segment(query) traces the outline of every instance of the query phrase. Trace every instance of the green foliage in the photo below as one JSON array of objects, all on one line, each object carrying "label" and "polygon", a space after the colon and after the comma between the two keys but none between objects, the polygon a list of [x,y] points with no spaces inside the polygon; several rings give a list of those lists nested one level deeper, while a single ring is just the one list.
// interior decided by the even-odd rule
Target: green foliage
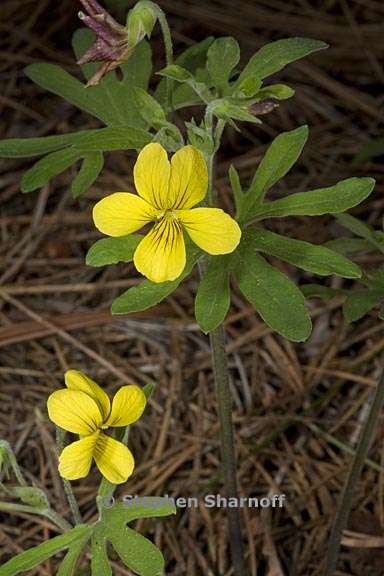
[{"label": "green foliage", "polygon": [[256,170],[250,186],[241,204],[240,211],[240,217],[249,216],[264,199],[266,192],[277,182],[284,177],[296,162],[300,155],[308,137],[308,126],[303,126],[289,132],[282,133],[274,139],[267,152]]},{"label": "green foliage", "polygon": [[81,540],[84,546],[91,534],[92,530],[92,526],[80,525],[62,535],[57,536],[46,541],[41,544],[22,553],[16,556],[4,564],[0,568],[0,576],[14,576],[25,572],[31,570],[54,555],[75,545],[78,545]]},{"label": "green foliage", "polygon": [[259,255],[257,243],[252,230],[247,230],[243,235],[239,249],[233,254],[233,264],[235,277],[240,289],[249,302],[253,305],[264,321],[275,331],[292,341],[304,341],[309,337],[311,330],[311,320],[305,306],[303,295],[293,282],[282,273],[267,262]]},{"label": "green foliage", "polygon": [[297,215],[310,216],[317,216],[325,214],[335,214],[353,208],[364,200],[369,196],[373,189],[375,182],[372,178],[357,178],[353,177],[339,182],[333,186],[305,192],[291,194],[290,196],[274,201],[261,204],[247,214],[247,222],[258,221],[267,218],[278,218]]},{"label": "green foliage", "polygon": [[229,276],[231,255],[211,257],[200,282],[195,301],[195,315],[198,323],[203,332],[208,333],[222,323],[228,311],[230,304],[230,295]]},{"label": "green foliage", "polygon": [[107,555],[106,544],[108,540],[125,565],[136,574],[140,576],[158,576],[163,573],[164,565],[164,559],[159,549],[147,539],[135,531],[127,527],[127,523],[142,518],[164,517],[176,513],[175,507],[165,501],[161,506],[157,503],[153,507],[144,505],[140,499],[137,505],[128,504],[123,502],[117,503],[111,508],[104,508],[99,521],[94,525],[91,546],[92,568],[92,576],[113,574],[110,569]]},{"label": "green foliage", "polygon": [[334,274],[346,278],[361,278],[361,272],[358,266],[332,250],[326,247],[316,245],[303,241],[292,239],[272,232],[264,229],[256,229],[252,231],[253,245],[260,251],[276,257],[297,267],[321,276],[326,276]]},{"label": "green foliage", "polygon": [[140,576],[158,576],[163,572],[164,560],[160,550],[146,538],[135,531],[127,527],[128,523],[141,518],[155,518],[177,513],[175,507],[170,503],[166,501],[160,504],[156,502],[151,506],[139,499],[136,503],[129,505],[123,502],[117,503],[111,508],[103,508],[99,520],[93,525],[80,525],[59,536],[53,538],[16,556],[0,567],[0,576],[13,576],[29,571],[56,554],[64,550],[68,550],[58,570],[58,576],[72,576],[75,572],[77,562],[81,553],[91,539],[91,562],[92,576],[105,576],[112,573],[107,554],[107,542],[111,542],[112,546],[125,565],[136,574]]},{"label": "green foliage", "polygon": [[329,46],[321,41],[305,38],[289,38],[276,41],[265,45],[251,58],[239,76],[239,83],[245,78],[252,76],[262,80],[267,77],[281,70],[288,64],[304,57],[316,51],[324,49]]},{"label": "green foliage", "polygon": [[92,186],[102,170],[104,165],[104,157],[102,152],[95,151],[97,152],[92,152],[85,155],[82,165],[76,176],[72,182],[71,188],[71,192],[74,197],[78,197]]},{"label": "green foliage", "polygon": [[182,275],[175,280],[161,283],[154,283],[148,280],[145,280],[136,286],[129,289],[114,300],[111,310],[113,314],[124,314],[142,311],[159,303],[172,293],[179,285],[191,272],[201,254],[200,250],[195,245],[189,245],[187,251],[187,263]]},{"label": "green foliage", "polygon": [[240,48],[238,43],[233,37],[223,37],[215,40],[208,49],[207,56],[207,69],[214,86],[223,92],[227,88],[232,70],[238,65],[240,58]]},{"label": "green foliage", "polygon": [[130,234],[130,235],[119,237],[110,237],[101,239],[92,245],[86,256],[86,265],[97,267],[113,264],[117,264],[119,262],[131,262],[133,259],[134,253],[143,236],[136,234]]}]

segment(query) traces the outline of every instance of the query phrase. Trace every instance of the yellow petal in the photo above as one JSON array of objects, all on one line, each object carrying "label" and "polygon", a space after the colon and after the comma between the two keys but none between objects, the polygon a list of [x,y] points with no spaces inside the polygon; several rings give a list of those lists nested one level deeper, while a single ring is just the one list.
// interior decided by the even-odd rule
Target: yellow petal
[{"label": "yellow petal", "polygon": [[140,196],[155,208],[160,209],[170,208],[168,195],[170,171],[170,164],[165,150],[159,143],[152,143],[145,146],[140,153],[134,167],[134,180],[137,191]]},{"label": "yellow petal", "polygon": [[65,383],[67,387],[72,390],[80,390],[90,396],[98,405],[102,414],[104,422],[107,419],[111,409],[109,397],[100,386],[85,374],[76,370],[68,370],[65,374]]},{"label": "yellow petal", "polygon": [[71,390],[59,390],[52,393],[49,397],[47,403],[49,418],[58,426],[70,432],[86,436],[90,435],[102,425],[103,421],[103,417],[98,405],[89,395],[82,391],[78,390]]},{"label": "yellow petal", "polygon": [[198,208],[190,210],[181,210],[176,212],[177,216],[193,241],[201,248],[208,253],[214,255],[231,253],[240,242],[241,234],[241,230],[237,222],[221,209],[213,208]]},{"label": "yellow petal", "polygon": [[171,160],[171,168],[170,189],[169,194],[172,199],[172,207],[175,209],[187,209],[193,206],[199,202],[205,197],[208,187],[208,173],[206,163],[203,154],[193,146],[189,145],[182,148],[175,153]]},{"label": "yellow petal", "polygon": [[157,223],[149,233],[145,236],[136,249],[134,256],[134,263],[138,271],[153,282],[158,283],[173,280],[180,276],[184,269],[186,261],[185,247],[182,229],[179,223],[173,218],[165,217]]},{"label": "yellow petal", "polygon": [[134,459],[132,454],[128,448],[122,443],[102,433],[101,433],[97,440],[94,451],[94,457],[97,465],[103,476],[113,484],[119,484],[125,482],[132,473],[134,468]]},{"label": "yellow petal", "polygon": [[117,237],[133,233],[141,228],[156,217],[156,212],[151,205],[137,195],[126,192],[116,192],[100,200],[93,208],[93,218],[95,226],[103,233],[110,236]]},{"label": "yellow petal", "polygon": [[59,472],[62,477],[68,480],[74,480],[82,478],[88,475],[92,462],[93,453],[99,434],[97,431],[96,433],[76,441],[64,448],[59,458]]},{"label": "yellow petal", "polygon": [[133,385],[128,385],[120,388],[113,398],[111,413],[106,423],[109,426],[127,426],[138,420],[141,416],[146,406],[146,396],[139,386]]}]

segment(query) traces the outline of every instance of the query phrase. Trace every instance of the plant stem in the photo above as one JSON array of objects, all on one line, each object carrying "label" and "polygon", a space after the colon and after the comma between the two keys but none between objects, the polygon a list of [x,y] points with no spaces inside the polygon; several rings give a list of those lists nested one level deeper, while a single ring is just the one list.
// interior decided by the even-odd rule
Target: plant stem
[{"label": "plant stem", "polygon": [[[222,461],[226,498],[238,498],[238,494],[236,474],[236,461],[233,432],[232,417],[232,401],[230,389],[228,366],[225,349],[225,334],[223,325],[221,325],[210,333],[210,341],[214,371],[216,392],[220,424],[220,434]],[[227,510],[229,525],[230,544],[234,571],[235,576],[244,576],[246,572],[244,557],[239,508],[229,508]]]},{"label": "plant stem", "polygon": [[13,512],[17,513],[17,512],[30,514],[34,514],[44,516],[50,520],[65,532],[73,528],[73,527],[63,518],[52,509],[44,510],[31,506],[11,503],[7,502],[0,502],[0,510],[11,513]]},{"label": "plant stem", "polygon": [[[166,62],[167,66],[173,65],[173,46],[171,34],[169,26],[165,15],[163,11],[159,6],[155,5],[157,14],[163,37],[165,49]],[[166,78],[166,99],[168,111],[171,112],[172,110],[172,83],[173,85],[172,79]]]},{"label": "plant stem", "polygon": [[327,552],[325,568],[323,572],[323,576],[333,576],[336,569],[341,544],[342,534],[347,525],[349,515],[353,502],[353,496],[355,487],[358,481],[372,441],[373,440],[376,428],[384,401],[384,371],[377,386],[367,419],[362,429],[358,444],[343,490],[331,533]]},{"label": "plant stem", "polygon": [[[77,525],[82,523],[82,519],[78,504],[71,485],[69,481],[61,477],[65,493],[70,507],[75,524]],[[65,442],[65,431],[57,427],[56,430],[56,442],[59,456],[64,448]]]}]

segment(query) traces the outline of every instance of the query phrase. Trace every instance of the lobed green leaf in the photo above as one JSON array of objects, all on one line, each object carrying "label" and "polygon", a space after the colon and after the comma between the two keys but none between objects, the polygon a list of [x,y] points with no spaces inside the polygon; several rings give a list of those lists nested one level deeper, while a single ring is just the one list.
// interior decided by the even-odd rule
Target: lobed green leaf
[{"label": "lobed green leaf", "polygon": [[45,185],[52,177],[56,176],[64,171],[85,155],[77,149],[71,147],[51,153],[38,161],[28,170],[23,175],[21,183],[21,190],[24,194],[35,190]]},{"label": "lobed green leaf", "polygon": [[286,338],[293,341],[305,341],[311,333],[311,320],[305,305],[304,296],[291,280],[281,272],[276,269],[260,256],[256,245],[251,234],[247,231],[243,234],[239,249],[233,254],[234,272],[239,288],[247,299],[255,308],[267,325]]},{"label": "lobed green leaf", "polygon": [[289,238],[264,229],[251,229],[248,234],[257,249],[307,271],[320,275],[325,276],[334,274],[346,278],[361,278],[361,271],[359,267],[336,252],[328,248],[303,241]]},{"label": "lobed green leaf", "polygon": [[297,215],[316,216],[326,214],[332,214],[342,212],[356,206],[368,197],[374,188],[375,180],[371,178],[358,178],[354,177],[339,182],[334,186],[293,194],[287,197],[274,201],[261,204],[254,209],[251,213],[247,215],[247,223],[257,220],[268,218],[292,216]]},{"label": "lobed green leaf", "polygon": [[304,125],[296,129],[279,135],[272,142],[257,169],[252,180],[250,187],[244,199],[241,215],[242,218],[247,217],[251,213],[254,206],[263,201],[266,192],[278,181],[285,176],[298,159],[307,140],[308,136],[308,127]]},{"label": "lobed green leaf", "polygon": [[0,576],[13,576],[31,570],[52,556],[68,548],[75,543],[84,540],[86,536],[91,535],[92,527],[87,525],[80,525],[65,533],[50,539],[37,546],[30,549],[16,556],[4,564],[0,568]]}]

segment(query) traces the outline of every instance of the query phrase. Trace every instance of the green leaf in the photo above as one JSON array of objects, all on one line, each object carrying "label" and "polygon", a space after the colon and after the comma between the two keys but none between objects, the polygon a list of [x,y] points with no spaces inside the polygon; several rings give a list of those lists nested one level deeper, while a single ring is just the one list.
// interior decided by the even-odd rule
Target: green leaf
[{"label": "green leaf", "polygon": [[92,546],[92,551],[96,558],[92,560],[92,576],[107,576],[111,574],[106,553],[106,542],[110,541],[118,555],[128,568],[140,576],[159,576],[164,570],[164,559],[159,549],[143,536],[126,526],[126,524],[140,518],[164,517],[177,512],[171,502],[166,502],[152,506],[148,503],[144,504],[140,498],[139,501],[130,503],[122,502],[116,504],[111,508],[106,508],[102,510],[101,518],[94,527]]},{"label": "green leaf", "polygon": [[107,553],[107,541],[102,530],[97,529],[92,533],[91,548],[91,570],[92,576],[113,576]]},{"label": "green leaf", "polygon": [[34,82],[43,88],[63,98],[78,108],[94,116],[106,124],[111,125],[125,123],[123,117],[115,109],[111,110],[109,106],[102,102],[92,89],[86,89],[84,84],[55,64],[45,63],[34,63],[26,67],[25,72],[28,77]]},{"label": "green leaf", "polygon": [[71,192],[74,197],[78,197],[91,187],[101,172],[104,164],[103,152],[94,152],[86,155],[78,173],[74,179],[71,186]]},{"label": "green leaf", "polygon": [[252,240],[253,244],[257,249],[305,270],[320,275],[325,276],[334,274],[346,278],[361,278],[361,272],[359,267],[336,252],[322,246],[316,245],[303,241],[292,239],[272,232],[264,229],[254,229],[249,231],[249,236]]},{"label": "green leaf", "polygon": [[300,287],[301,291],[306,298],[311,298],[316,297],[321,298],[325,303],[337,296],[346,294],[344,290],[336,289],[321,285],[317,284],[305,284]]},{"label": "green leaf", "polygon": [[205,83],[197,80],[193,74],[186,69],[176,64],[172,64],[164,68],[157,73],[159,75],[181,83],[186,83],[188,87],[192,89],[203,102],[208,102],[213,99],[209,89]]},{"label": "green leaf", "polygon": [[363,145],[360,150],[353,159],[352,164],[353,167],[359,167],[367,161],[367,160],[384,155],[384,137],[375,139],[368,142]]},{"label": "green leaf", "polygon": [[74,543],[84,539],[86,535],[90,535],[93,527],[86,525],[81,525],[76,527],[64,534],[55,537],[46,541],[41,544],[22,553],[13,558],[1,566],[0,571],[0,576],[13,576],[31,570],[52,556],[61,551],[66,549]]},{"label": "green leaf", "polygon": [[140,114],[145,121],[148,125],[158,129],[167,123],[166,115],[161,105],[149,94],[143,88],[136,87],[134,93],[135,101],[138,108]]},{"label": "green leaf", "polygon": [[[145,122],[142,118],[134,97],[134,90],[138,87],[147,90],[152,70],[152,58],[150,45],[146,41],[142,41],[135,48],[127,61],[120,66],[123,76],[121,80],[117,78],[116,71],[109,72],[97,85],[87,88],[104,106],[109,108],[108,113],[113,118],[106,124],[113,125],[126,125],[138,127],[145,127]],[[95,40],[95,34],[88,29],[83,28],[75,32],[72,42],[74,51],[77,59],[86,52]],[[85,77],[88,81],[99,67],[99,64],[90,63],[80,66]]]},{"label": "green leaf", "polygon": [[246,107],[242,106],[232,103],[225,99],[218,99],[211,102],[210,103],[207,108],[207,111],[211,112],[219,118],[226,120],[230,120],[231,119],[248,122],[256,124],[260,124],[261,123],[260,119],[249,112]]},{"label": "green leaf", "polygon": [[234,194],[235,203],[236,207],[236,212],[237,220],[239,215],[241,208],[242,203],[244,199],[244,195],[241,184],[240,180],[239,175],[235,167],[232,164],[229,169],[229,177],[232,190]]},{"label": "green leaf", "polygon": [[247,217],[257,203],[262,202],[267,191],[278,181],[286,175],[291,168],[296,162],[300,155],[308,137],[308,127],[305,125],[294,130],[282,133],[273,140],[257,169],[252,180],[250,187],[245,197],[241,213],[242,218]]},{"label": "green leaf", "polygon": [[356,235],[366,240],[377,249],[382,252],[384,251],[384,242],[380,242],[380,236],[372,227],[367,224],[348,214],[339,214],[336,218],[339,223],[344,227],[349,230]]},{"label": "green leaf", "polygon": [[39,488],[35,486],[16,486],[9,489],[12,494],[13,495],[21,500],[22,502],[39,510],[42,511],[48,510],[50,506],[45,492]]},{"label": "green leaf", "polygon": [[265,218],[282,217],[296,215],[316,216],[330,213],[331,214],[345,211],[357,205],[367,198],[374,188],[375,182],[373,178],[358,178],[354,177],[341,181],[334,186],[326,188],[322,188],[310,191],[293,194],[287,197],[275,201],[262,204],[256,207],[251,214],[248,214],[247,223],[256,220],[260,220]]},{"label": "green leaf", "polygon": [[311,319],[306,309],[303,295],[293,282],[281,272],[273,267],[258,254],[258,249],[251,234],[247,231],[243,234],[239,249],[233,255],[235,277],[240,289],[249,302],[253,305],[264,321],[275,331],[292,341],[305,341],[311,333]]},{"label": "green leaf", "polygon": [[85,154],[74,148],[68,148],[63,150],[59,150],[51,153],[38,161],[27,171],[23,175],[21,183],[21,190],[24,194],[35,190],[43,186],[54,176],[56,176],[64,171],[81,158]]},{"label": "green leaf", "polygon": [[325,243],[325,246],[330,248],[332,250],[338,252],[343,255],[354,254],[361,252],[372,252],[374,249],[370,242],[366,240],[358,238],[344,237],[339,237],[339,238],[331,240]]},{"label": "green leaf", "polygon": [[20,138],[0,140],[0,156],[8,158],[23,158],[40,155],[61,149],[75,142],[79,135],[92,134],[93,130],[87,130],[87,131],[35,138]]},{"label": "green leaf", "polygon": [[136,127],[127,126],[125,127],[116,127],[104,128],[87,132],[79,133],[74,142],[75,147],[84,151],[108,151],[134,149],[140,149],[152,141],[152,135],[148,132]]},{"label": "green leaf", "polygon": [[81,553],[91,536],[91,531],[87,531],[82,538],[80,538],[71,544],[66,555],[62,561],[57,572],[57,576],[75,576],[75,569]]},{"label": "green leaf", "polygon": [[131,262],[133,259],[134,253],[143,236],[136,234],[130,234],[130,235],[119,237],[112,237],[100,239],[91,246],[86,256],[86,265],[97,267],[122,262]]},{"label": "green leaf", "polygon": [[281,70],[288,64],[304,57],[316,51],[324,49],[328,47],[324,42],[307,38],[291,38],[278,40],[265,45],[255,54],[252,57],[240,75],[239,82],[245,78],[251,76],[262,79]]},{"label": "green leaf", "polygon": [[238,42],[233,37],[223,37],[215,40],[208,49],[207,56],[207,68],[213,83],[219,89],[224,90],[228,84],[231,73],[233,69],[238,63],[240,59],[240,50]]},{"label": "green leaf", "polygon": [[295,93],[293,89],[286,85],[282,84],[273,84],[263,88],[257,92],[257,97],[262,100],[268,98],[273,98],[279,100],[283,100],[291,98]]},{"label": "green leaf", "polygon": [[201,253],[195,246],[192,246],[187,257],[187,263],[183,273],[176,280],[160,283],[154,283],[146,279],[140,284],[129,289],[114,300],[111,310],[113,314],[124,314],[141,311],[154,306],[163,300],[173,292],[179,285],[191,272]]},{"label": "green leaf", "polygon": [[348,323],[349,322],[353,322],[359,320],[373,308],[377,304],[383,303],[384,299],[384,290],[366,290],[362,291],[356,291],[347,296],[343,306],[343,313]]},{"label": "green leaf", "polygon": [[195,314],[197,322],[204,333],[210,332],[223,322],[228,311],[230,304],[229,273],[230,254],[223,256],[213,256],[210,259],[199,286],[195,300]]},{"label": "green leaf", "polygon": [[[177,57],[175,64],[179,65],[195,75],[199,75],[200,71],[205,70],[206,63],[207,51],[215,38],[209,37],[204,40],[187,48],[184,52]],[[189,85],[172,85],[172,108],[176,110],[183,107],[196,104],[201,104],[201,100]],[[166,107],[166,82],[164,77],[159,83],[155,93],[155,98]]]},{"label": "green leaf", "polygon": [[234,83],[231,87],[232,98],[248,99],[258,95],[262,84],[261,80],[254,77],[248,77],[243,79],[240,83]]}]

